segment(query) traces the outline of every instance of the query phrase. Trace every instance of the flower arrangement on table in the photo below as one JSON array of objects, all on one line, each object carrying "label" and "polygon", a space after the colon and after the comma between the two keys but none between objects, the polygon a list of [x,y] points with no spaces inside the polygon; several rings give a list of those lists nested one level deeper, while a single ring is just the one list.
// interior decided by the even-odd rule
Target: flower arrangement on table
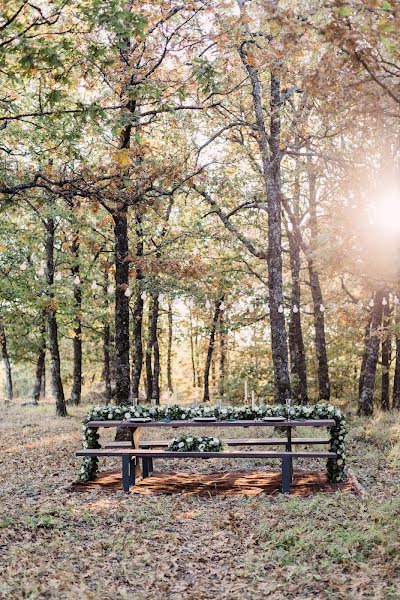
[{"label": "flower arrangement on table", "polygon": [[224,447],[220,439],[218,438],[207,436],[200,436],[182,435],[172,439],[168,447],[168,451],[189,452],[218,452],[223,451]]},{"label": "flower arrangement on table", "polygon": [[[336,453],[337,459],[327,459],[327,473],[330,481],[336,483],[345,480],[345,438],[347,431],[346,418],[338,407],[330,405],[319,403],[312,406],[302,406],[268,405],[232,407],[228,406],[209,406],[187,407],[176,405],[169,406],[129,405],[102,405],[94,406],[87,414],[83,423],[83,448],[96,449],[101,447],[99,443],[99,435],[97,429],[87,427],[88,421],[96,421],[117,420],[121,421],[139,418],[149,418],[156,421],[190,420],[196,417],[214,417],[219,420],[255,420],[267,417],[281,417],[293,419],[331,419],[335,420],[335,425],[329,428],[330,436],[330,446],[329,450]],[[94,480],[98,471],[98,457],[84,457],[79,474],[82,481]]]}]

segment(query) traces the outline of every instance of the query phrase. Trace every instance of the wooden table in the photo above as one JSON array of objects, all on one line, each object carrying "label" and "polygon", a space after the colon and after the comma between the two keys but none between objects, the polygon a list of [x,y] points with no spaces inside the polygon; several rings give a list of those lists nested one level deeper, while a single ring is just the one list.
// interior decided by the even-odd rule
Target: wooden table
[{"label": "wooden table", "polygon": [[[252,427],[284,429],[286,433],[285,451],[292,453],[292,429],[298,427],[305,427],[328,428],[336,425],[335,419],[322,419],[318,420],[312,419],[290,420],[286,419],[281,421],[269,420],[228,420],[206,421],[185,420],[169,421],[150,421],[144,422],[121,420],[110,420],[92,421],[88,422],[87,427],[92,428],[117,428],[128,429],[130,433],[130,446],[135,449],[140,449],[140,437],[142,429],[152,428],[157,429],[170,428],[174,429],[191,428],[221,428],[238,427],[247,428]],[[139,459],[135,459],[135,473],[138,478],[141,474]],[[284,457],[292,473],[292,457]],[[242,445],[246,445],[245,438]],[[262,438],[259,443],[262,444]],[[298,441],[295,443],[302,443]]]}]

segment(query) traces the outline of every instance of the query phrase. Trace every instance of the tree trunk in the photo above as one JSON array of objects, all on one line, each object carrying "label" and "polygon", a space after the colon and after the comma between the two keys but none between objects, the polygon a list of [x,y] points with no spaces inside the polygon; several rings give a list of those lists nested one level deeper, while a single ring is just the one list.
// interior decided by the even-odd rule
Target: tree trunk
[{"label": "tree trunk", "polygon": [[[82,385],[82,324],[81,320],[82,304],[82,291],[80,282],[77,283],[73,282],[74,308],[75,313],[74,320],[73,357],[73,382],[70,401],[75,405],[79,405],[81,401]],[[71,246],[71,252],[73,256],[74,263],[71,270],[74,279],[80,276],[79,253],[80,243],[79,238],[79,234],[77,234]]]},{"label": "tree trunk", "polygon": [[387,411],[390,409],[390,372],[391,350],[391,338],[390,325],[391,311],[388,302],[383,308],[383,325],[381,353],[382,359],[381,391],[381,406],[382,410]]},{"label": "tree trunk", "polygon": [[158,334],[159,303],[159,297],[157,293],[154,297],[152,322],[153,321],[152,333],[153,337],[153,359],[154,357],[153,367],[152,398],[158,406],[160,403],[160,356]]},{"label": "tree trunk", "polygon": [[40,344],[36,367],[35,380],[33,392],[33,401],[37,404],[40,400],[43,384],[43,379],[45,375],[45,365],[46,343],[46,325],[45,320],[46,316],[44,313],[41,318],[40,331]]},{"label": "tree trunk", "polygon": [[12,373],[7,344],[7,340],[5,331],[3,323],[0,323],[0,343],[3,363],[5,371],[5,403],[7,404],[13,401],[13,386]]},{"label": "tree trunk", "polygon": [[114,212],[115,256],[115,358],[116,380],[116,404],[127,404],[130,399],[130,365],[129,348],[130,344],[129,335],[129,298],[125,293],[129,285],[129,262],[128,239],[127,206]]},{"label": "tree trunk", "polygon": [[[280,80],[277,70],[278,63],[270,75],[270,118],[269,137],[267,134],[264,116],[261,81],[257,69],[247,55],[246,44],[241,44],[239,51],[242,61],[248,73],[251,84],[254,110],[257,130],[257,139],[262,161],[264,182],[267,200],[268,220],[268,248],[267,255],[272,355],[274,373],[275,403],[284,403],[290,396],[290,386],[287,337],[283,309],[283,292],[281,222],[281,164],[282,152],[280,146],[280,133],[281,129],[280,114],[281,107]],[[244,2],[240,1],[238,6],[242,7]],[[245,26],[249,35],[248,26]]]},{"label": "tree trunk", "polygon": [[225,312],[221,307],[220,312],[219,319],[220,329],[219,327],[220,344],[220,358],[219,381],[219,394],[222,399],[225,392],[225,378],[226,356],[226,343],[225,320]]},{"label": "tree trunk", "polygon": [[152,326],[153,304],[153,296],[151,296],[149,300],[148,315],[147,342],[145,359],[146,375],[146,398],[147,402],[150,402],[152,397],[153,373],[152,366],[152,346],[153,342],[152,333]]},{"label": "tree trunk", "polygon": [[215,302],[214,312],[211,325],[209,341],[204,372],[204,387],[203,402],[207,402],[210,400],[209,385],[209,378],[214,348],[215,342],[215,337],[217,325],[219,319],[221,302],[223,302],[223,296]]},{"label": "tree trunk", "polygon": [[48,299],[46,311],[47,315],[50,354],[51,358],[51,369],[53,393],[56,401],[56,415],[62,417],[67,416],[67,411],[61,375],[61,368],[58,337],[58,327],[56,315],[56,301],[54,295],[54,248],[55,224],[53,218],[48,218],[46,222],[46,229],[47,233],[46,240],[46,258],[47,268],[46,270],[48,289],[47,293]]},{"label": "tree trunk", "polygon": [[46,397],[46,357],[45,357],[42,374],[42,382],[40,396],[43,399],[47,398]]},{"label": "tree trunk", "polygon": [[[135,299],[132,318],[133,322],[133,343],[132,376],[132,396],[135,402],[139,402],[139,391],[141,376],[143,365],[143,344],[142,340],[143,314],[144,302],[142,297],[143,289],[142,283],[143,279],[143,274],[139,263],[136,267],[136,284]],[[142,215],[137,214],[135,218],[136,226],[136,257],[143,257],[144,248],[142,224]]]},{"label": "tree trunk", "polygon": [[395,346],[396,350],[395,365],[395,369],[393,387],[393,403],[392,405],[394,409],[400,409],[400,318],[398,314],[397,315],[398,308],[396,308],[395,326],[396,326]]},{"label": "tree trunk", "polygon": [[[173,330],[173,322],[172,301],[169,301],[168,306],[168,335],[167,358],[167,386],[169,391],[172,391],[172,352]],[[191,345],[192,361],[192,368],[193,366],[193,348]],[[192,337],[191,340],[192,343]]]},{"label": "tree trunk", "polygon": [[195,351],[195,347],[193,327],[193,321],[191,308],[189,308],[189,313],[190,335],[190,340],[191,358],[192,372],[192,376],[193,388],[196,388],[197,383],[196,364]]},{"label": "tree trunk", "polygon": [[[324,317],[323,306],[323,297],[318,272],[315,267],[311,252],[309,251],[307,257],[307,261],[313,305],[313,311],[315,335],[315,348],[317,360],[318,370],[319,400],[329,401],[330,397],[330,384],[326,344],[326,339]],[[311,237],[314,241],[318,235],[317,210],[316,185],[316,173],[312,161],[308,161],[308,168],[309,194],[309,222]]]},{"label": "tree trunk", "polygon": [[105,387],[105,396],[107,401],[111,401],[112,397],[111,367],[110,352],[111,341],[110,336],[110,327],[109,323],[105,323],[103,330],[103,376]]},{"label": "tree trunk", "polygon": [[382,288],[376,291],[374,299],[374,306],[372,312],[370,338],[369,338],[363,385],[358,406],[358,414],[364,416],[373,415],[373,398],[374,394],[376,370],[378,359],[380,340],[380,328],[382,321],[382,300],[384,296]]},{"label": "tree trunk", "polygon": [[[157,292],[152,292],[149,307],[148,337],[146,353],[146,369],[147,391],[147,401],[150,402],[154,398],[159,405],[159,387],[160,361],[158,339],[157,333],[159,309],[159,300]],[[154,354],[154,365],[152,360]]]},{"label": "tree trunk", "polygon": [[[291,312],[289,326],[289,349],[291,373],[292,378],[291,385],[293,399],[301,404],[306,404],[308,401],[307,376],[304,341],[303,338],[300,309],[301,303],[300,270],[301,265],[299,235],[298,229],[297,210],[295,206],[294,213],[296,220],[296,226],[291,232],[287,226],[287,232],[289,243],[289,252],[292,284],[291,297]],[[296,184],[295,196],[299,194],[297,177]]]},{"label": "tree trunk", "polygon": [[364,384],[365,370],[366,362],[368,355],[368,346],[370,337],[371,321],[371,315],[370,315],[366,324],[364,332],[364,347],[362,357],[360,370],[360,374],[358,388],[358,395],[360,398]]}]

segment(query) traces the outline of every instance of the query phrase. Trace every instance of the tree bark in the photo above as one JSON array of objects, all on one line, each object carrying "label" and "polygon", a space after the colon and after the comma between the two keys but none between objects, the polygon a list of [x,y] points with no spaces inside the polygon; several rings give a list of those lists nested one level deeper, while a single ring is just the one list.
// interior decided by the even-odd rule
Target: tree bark
[{"label": "tree bark", "polygon": [[393,387],[393,401],[392,405],[394,409],[400,409],[400,316],[398,312],[400,310],[396,306],[395,323],[395,328],[396,332],[395,339],[395,347],[396,351],[395,364],[395,369]]},{"label": "tree bark", "polygon": [[[173,320],[172,301],[170,300],[168,304],[168,335],[167,358],[167,386],[169,391],[172,391],[172,353],[173,331]],[[193,348],[192,337],[191,342],[192,368],[193,366]]]},{"label": "tree bark", "polygon": [[225,381],[226,359],[226,343],[225,320],[225,310],[220,307],[219,324],[219,331],[220,353],[220,358],[219,381],[219,394],[221,398],[224,396],[225,390]]},{"label": "tree bark", "polygon": [[129,403],[130,397],[130,387],[129,326],[129,298],[125,293],[129,285],[129,262],[128,239],[127,206],[114,212],[115,256],[115,357],[116,381],[116,404],[125,404]]},{"label": "tree bark", "polygon": [[300,249],[299,205],[300,197],[300,189],[298,168],[296,168],[294,186],[293,217],[292,228],[291,231],[285,220],[286,228],[289,244],[289,254],[292,284],[291,295],[291,312],[289,324],[289,349],[291,373],[292,378],[291,385],[293,399],[301,404],[306,404],[308,400],[307,373],[305,355],[305,350],[302,329],[300,308],[301,302],[300,270],[301,266]]},{"label": "tree bark", "polygon": [[[132,396],[135,402],[139,402],[139,391],[141,376],[143,365],[143,344],[142,340],[143,318],[143,314],[144,302],[142,297],[143,289],[142,283],[143,279],[143,274],[139,263],[136,267],[136,283],[135,298],[132,317],[133,323],[133,347],[132,370]],[[136,257],[143,257],[144,247],[142,224],[142,216],[138,213],[135,218],[136,228]]]},{"label": "tree bark", "polygon": [[[73,357],[73,382],[70,401],[75,405],[79,405],[81,401],[82,385],[82,323],[81,319],[82,305],[82,293],[81,284],[74,281],[73,285],[74,307],[75,314],[74,319]],[[79,234],[77,234],[71,246],[71,251],[74,262],[71,271],[74,279],[80,276],[79,253],[80,245]]]},{"label": "tree bark", "polygon": [[[326,345],[326,339],[324,317],[324,312],[320,309],[323,305],[323,297],[318,273],[310,250],[307,255],[307,261],[313,306],[313,312],[315,335],[315,348],[317,360],[318,370],[319,400],[324,400],[328,401],[330,398],[330,384],[328,363]],[[312,239],[317,239],[318,234],[317,211],[316,186],[316,175],[315,168],[310,160],[308,166],[309,194],[309,226]]]},{"label": "tree bark", "polygon": [[54,249],[55,227],[54,219],[51,217],[46,220],[46,229],[47,233],[46,240],[46,259],[47,267],[46,271],[48,288],[47,293],[47,309],[46,307],[49,339],[49,345],[51,360],[51,369],[53,393],[56,401],[56,415],[62,417],[67,416],[67,412],[64,392],[61,375],[61,367],[58,336],[58,327],[56,315],[56,300],[54,296]]},{"label": "tree bark", "polygon": [[153,370],[152,393],[152,398],[158,406],[160,403],[160,356],[158,334],[159,303],[159,296],[157,293],[154,297],[152,322],[153,321],[152,333],[153,337]]},{"label": "tree bark", "polygon": [[383,325],[381,353],[382,361],[381,390],[381,406],[382,410],[387,411],[390,409],[390,372],[391,350],[391,343],[390,320],[391,311],[388,302],[388,304],[383,307]]},{"label": "tree bark", "polygon": [[[147,391],[147,401],[150,402],[153,398],[159,405],[159,392],[160,360],[157,329],[158,325],[159,307],[159,298],[157,292],[152,292],[150,300],[149,309],[148,338],[146,352],[146,369]],[[154,365],[152,358],[154,354]]]},{"label": "tree bark", "polygon": [[382,300],[384,296],[382,288],[376,291],[374,298],[374,306],[372,312],[370,338],[369,338],[363,385],[358,405],[358,415],[368,416],[373,414],[373,400],[375,384],[375,380],[380,341],[380,328],[382,321]]},{"label": "tree bark", "polygon": [[[258,70],[248,58],[245,41],[239,48],[239,53],[244,66],[248,73],[251,84],[253,102],[257,131],[257,140],[262,161],[264,182],[267,200],[268,222],[268,248],[267,255],[272,355],[274,373],[275,403],[284,403],[290,396],[290,385],[287,337],[283,309],[282,243],[281,220],[281,163],[282,153],[280,147],[280,137],[281,125],[280,114],[281,106],[280,81],[277,64],[270,74],[270,117],[269,136],[267,135],[263,107],[262,88]],[[246,34],[250,36],[249,27],[245,26]],[[242,10],[243,1],[239,0],[239,5]]]},{"label": "tree bark", "polygon": [[3,323],[0,323],[0,344],[2,356],[3,363],[5,371],[5,403],[7,404],[13,401],[14,394],[13,391],[13,384],[11,364],[8,351],[7,340],[5,330]]},{"label": "tree bark", "polygon": [[40,343],[37,361],[35,376],[35,380],[33,392],[33,401],[37,404],[40,400],[43,384],[43,379],[45,375],[45,365],[46,343],[46,325],[45,320],[46,316],[44,313],[41,318],[40,329]]},{"label": "tree bark", "polygon": [[[195,349],[195,344],[193,328],[193,320],[191,308],[189,308],[189,314],[190,336],[190,340],[191,358],[192,372],[192,376],[193,388],[196,388],[197,384],[196,362]],[[197,348],[197,343],[196,346]]]},{"label": "tree bark", "polygon": [[362,391],[364,383],[365,372],[365,368],[368,355],[368,346],[370,337],[371,321],[371,315],[370,315],[366,324],[364,332],[364,347],[362,357],[360,370],[360,374],[358,388],[358,394],[360,398]]},{"label": "tree bark", "polygon": [[215,303],[214,311],[211,326],[210,333],[209,342],[206,359],[204,373],[204,387],[203,402],[207,402],[210,400],[209,385],[209,378],[214,348],[215,343],[215,339],[217,324],[219,319],[221,302],[223,302],[223,296],[221,296]]},{"label": "tree bark", "polygon": [[110,348],[111,344],[110,327],[109,323],[105,323],[103,330],[103,376],[105,387],[105,396],[107,401],[110,401],[112,398],[112,390],[111,371]]}]

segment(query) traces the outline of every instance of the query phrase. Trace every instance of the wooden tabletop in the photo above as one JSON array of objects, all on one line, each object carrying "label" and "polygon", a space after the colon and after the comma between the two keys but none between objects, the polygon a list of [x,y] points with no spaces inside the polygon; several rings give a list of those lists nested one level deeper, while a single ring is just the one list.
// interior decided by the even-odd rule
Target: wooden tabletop
[{"label": "wooden tabletop", "polygon": [[206,421],[180,420],[176,421],[156,421],[138,422],[122,420],[111,420],[91,421],[87,423],[87,427],[92,428],[120,428],[136,428],[140,427],[149,428],[157,428],[170,427],[174,428],[195,427],[248,427],[252,426],[261,427],[278,427],[282,428],[295,427],[332,427],[336,425],[335,419],[321,419],[317,420],[311,419],[303,419],[301,420],[266,421],[260,420],[244,420],[226,421],[228,420]]}]

